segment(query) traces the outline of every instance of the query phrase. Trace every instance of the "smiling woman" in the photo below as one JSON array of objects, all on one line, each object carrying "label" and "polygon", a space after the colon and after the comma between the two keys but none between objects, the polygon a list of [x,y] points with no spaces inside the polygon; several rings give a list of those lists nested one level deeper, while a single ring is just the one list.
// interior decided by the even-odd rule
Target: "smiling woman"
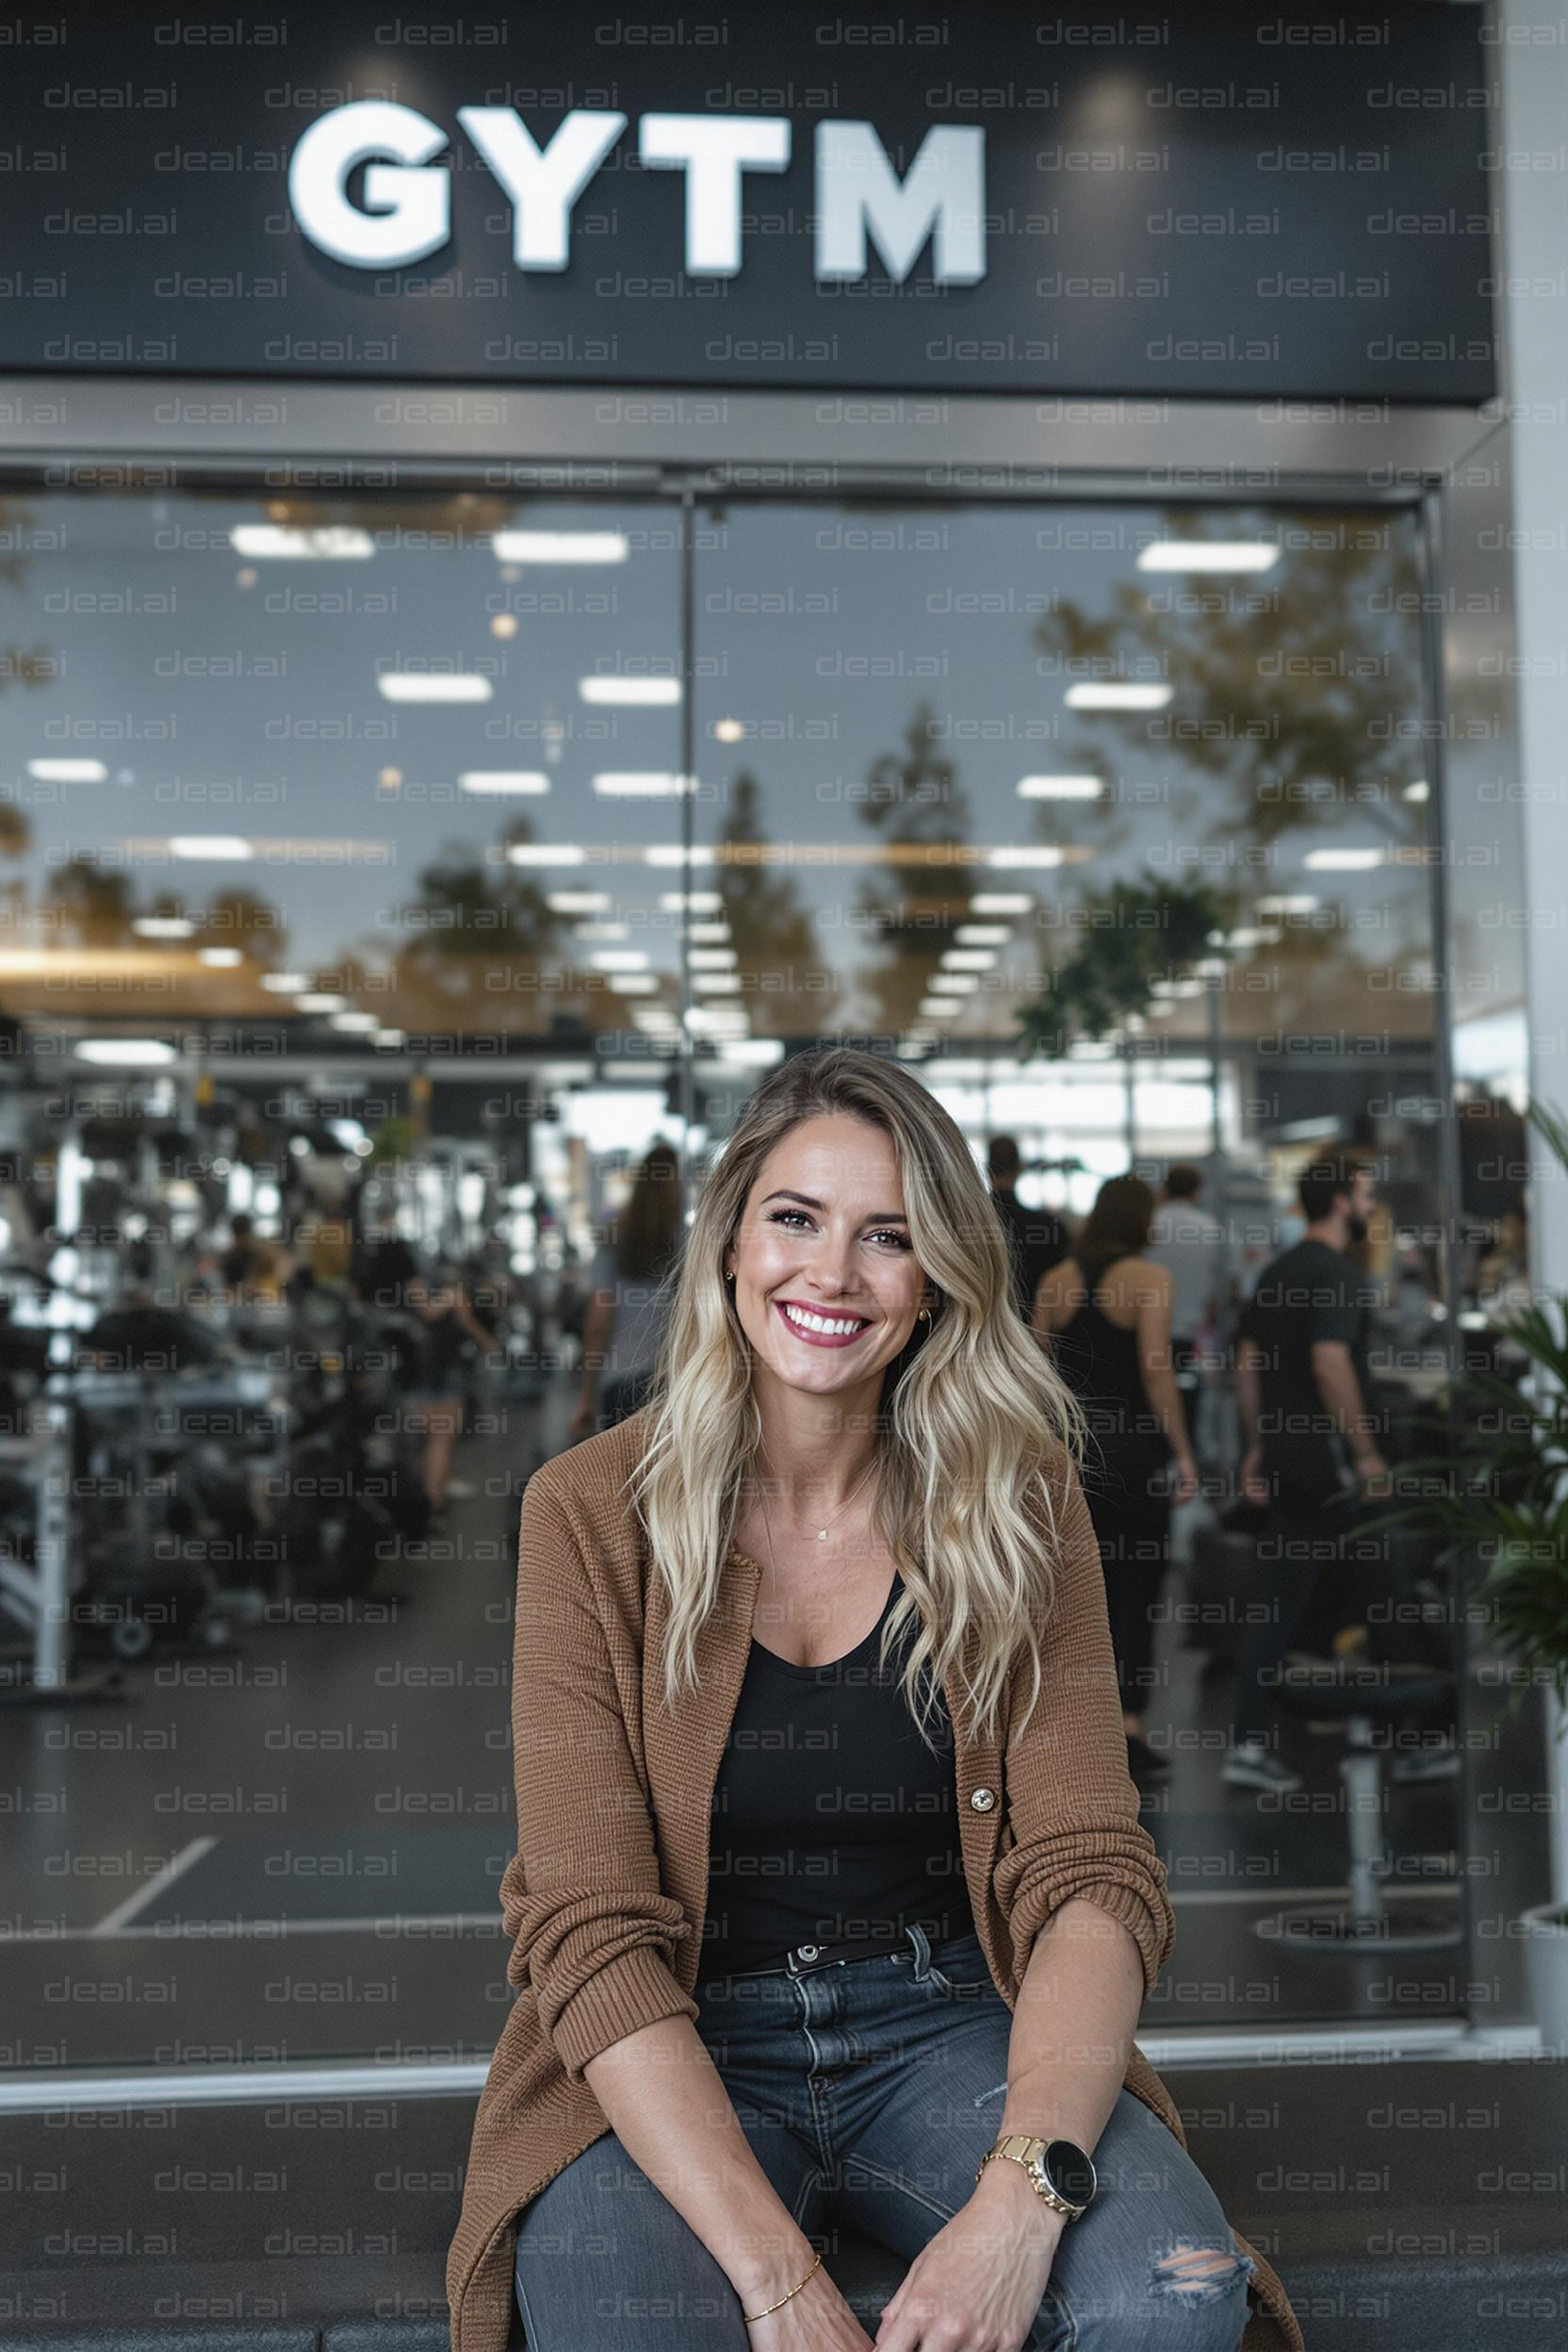
[{"label": "smiling woman", "polygon": [[[648,1404],[533,1475],[524,1495],[514,1684],[520,1845],[503,1893],[520,2000],[486,2087],[449,2275],[457,2352],[509,2252],[531,2352],[577,2352],[611,2307],[648,2314],[647,2352],[769,2344],[862,2352],[868,2338],[816,2245],[836,2217],[909,2265],[882,2311],[882,2352],[1016,2352],[1078,2341],[1078,2313],[1110,2314],[1103,2352],[1134,2352],[1177,2325],[1192,2352],[1302,2352],[1280,2283],[1233,2232],[1132,2034],[1175,1936],[1165,1873],[1128,1776],[1099,1556],[1075,1465],[1076,1408],[1015,1312],[1007,1242],[971,1151],[951,1115],[906,1067],[837,1046],[785,1062],[752,1096],[703,1190],[682,1253]],[[602,2239],[613,2253],[589,2263],[566,2251]]]},{"label": "smiling woman", "polygon": [[[710,1599],[710,1561],[733,1541],[767,1565],[761,1606],[782,1648],[825,1652],[833,1627],[862,1631],[896,1567],[906,1585],[890,1622],[888,1647],[915,1633],[906,1689],[912,1703],[923,1668],[943,1679],[974,1637],[982,1704],[996,1707],[1010,1658],[1032,1650],[1050,1576],[1031,1513],[1050,1513],[1048,1470],[1070,1446],[1079,1418],[1069,1390],[1012,1317],[1006,1241],[963,1135],[929,1091],[904,1067],[852,1049],[832,1048],[785,1063],[754,1095],[705,1187],[687,1243],[653,1395],[661,1403],[640,1480],[640,1506],[671,1591],[672,1674]],[[823,1525],[835,1526],[833,1545],[818,1543]]]}]

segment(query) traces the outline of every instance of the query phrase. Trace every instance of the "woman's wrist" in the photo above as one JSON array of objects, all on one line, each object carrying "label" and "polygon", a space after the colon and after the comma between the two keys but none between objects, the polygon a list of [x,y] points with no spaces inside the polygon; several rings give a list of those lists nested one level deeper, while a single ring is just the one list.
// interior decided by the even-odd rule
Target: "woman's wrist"
[{"label": "woman's wrist", "polygon": [[812,2270],[819,2253],[802,2232],[792,2240],[760,2250],[753,2250],[726,2269],[746,2313],[759,2314],[796,2289]]},{"label": "woman's wrist", "polygon": [[1004,2221],[1010,2216],[1018,2230],[1031,2240],[1054,2248],[1066,2227],[1066,2217],[1054,2210],[1037,2191],[1022,2165],[1015,2159],[999,2157],[982,2166],[972,2200]]}]

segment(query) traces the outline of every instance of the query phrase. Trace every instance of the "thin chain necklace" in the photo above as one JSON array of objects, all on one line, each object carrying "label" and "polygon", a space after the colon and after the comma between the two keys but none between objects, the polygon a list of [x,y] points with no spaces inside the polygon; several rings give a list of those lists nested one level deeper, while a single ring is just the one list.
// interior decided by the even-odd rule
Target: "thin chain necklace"
[{"label": "thin chain necklace", "polygon": [[[828,1522],[816,1530],[816,1541],[825,1542],[830,1527],[847,1510],[877,1465],[878,1450],[874,1447],[865,1472],[844,1501],[830,1516]],[[760,1494],[771,1559],[772,1553],[771,1522],[764,1485]]]}]

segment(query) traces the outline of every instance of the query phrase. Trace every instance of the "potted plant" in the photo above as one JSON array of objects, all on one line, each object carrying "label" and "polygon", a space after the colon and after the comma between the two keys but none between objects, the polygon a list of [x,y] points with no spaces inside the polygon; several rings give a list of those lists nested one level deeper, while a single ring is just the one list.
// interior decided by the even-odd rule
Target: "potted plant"
[{"label": "potted plant", "polygon": [[[1422,1497],[1380,1518],[1418,1527],[1436,1539],[1436,1559],[1471,1581],[1470,1601],[1480,1606],[1493,1646],[1517,1670],[1504,1713],[1516,1714],[1528,1690],[1545,1688],[1551,1736],[1548,1748],[1553,1785],[1553,1896],[1521,1916],[1528,1982],[1544,2048],[1568,2056],[1568,1296],[1537,1294],[1528,1304],[1489,1320],[1487,1329],[1524,1364],[1515,1379],[1498,1370],[1466,1372],[1455,1384],[1461,1429],[1453,1452],[1404,1464],[1402,1478],[1416,1473]],[[1527,1113],[1568,1180],[1568,1120],[1552,1109],[1531,1104]]]}]

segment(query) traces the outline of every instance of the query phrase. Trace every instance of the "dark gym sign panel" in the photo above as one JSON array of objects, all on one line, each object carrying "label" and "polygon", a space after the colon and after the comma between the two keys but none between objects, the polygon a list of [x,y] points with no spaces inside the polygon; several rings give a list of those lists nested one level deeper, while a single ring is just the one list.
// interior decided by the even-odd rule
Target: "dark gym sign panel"
[{"label": "dark gym sign panel", "polygon": [[998,0],[970,12],[739,4],[661,15],[602,7],[430,14],[342,0],[329,9],[204,17],[140,8],[14,19],[6,43],[0,164],[8,178],[0,364],[10,369],[433,381],[1477,402],[1494,392],[1488,161],[1495,141],[1482,9],[1466,6],[1057,13]]}]

